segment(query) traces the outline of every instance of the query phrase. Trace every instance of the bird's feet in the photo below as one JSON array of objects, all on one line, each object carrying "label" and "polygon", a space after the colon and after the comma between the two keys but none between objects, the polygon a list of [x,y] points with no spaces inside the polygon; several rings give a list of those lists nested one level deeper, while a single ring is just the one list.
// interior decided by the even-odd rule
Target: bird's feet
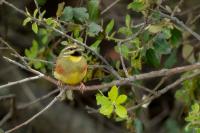
[{"label": "bird's feet", "polygon": [[85,87],[84,83],[81,82],[80,87],[81,88],[79,88],[82,94],[83,94],[83,93],[86,89],[86,85]]}]

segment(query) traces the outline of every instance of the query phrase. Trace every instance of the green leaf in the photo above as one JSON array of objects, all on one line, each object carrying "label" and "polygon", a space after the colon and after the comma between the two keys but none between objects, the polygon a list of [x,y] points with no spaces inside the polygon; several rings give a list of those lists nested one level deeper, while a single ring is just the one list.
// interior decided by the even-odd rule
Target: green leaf
[{"label": "green leaf", "polygon": [[36,23],[36,22],[32,24],[32,29],[36,35],[38,32],[38,27]]},{"label": "green leaf", "polygon": [[78,21],[83,22],[89,18],[89,14],[87,13],[87,9],[83,7],[76,7],[78,8],[73,8],[73,15],[74,19]]},{"label": "green leaf", "polygon": [[115,111],[117,115],[121,118],[123,118],[123,119],[128,117],[126,108],[120,105],[116,105],[116,107]]},{"label": "green leaf", "polygon": [[167,40],[163,38],[159,36],[157,37],[156,38],[154,42],[154,48],[156,52],[162,55],[163,54],[168,54],[172,51],[171,50],[169,43],[166,41]]},{"label": "green leaf", "polygon": [[44,16],[46,12],[46,10],[44,10],[41,14],[40,16],[39,14],[39,20],[41,21]]},{"label": "green leaf", "polygon": [[35,69],[39,69],[43,67],[43,64],[40,62],[36,61],[36,63],[34,60],[33,65]]},{"label": "green leaf", "polygon": [[37,1],[40,6],[41,4],[41,6],[45,4],[47,0],[35,0]]},{"label": "green leaf", "polygon": [[58,4],[58,8],[56,14],[57,17],[60,17],[62,14],[64,8],[65,2],[60,3]]},{"label": "green leaf", "polygon": [[128,27],[128,29],[131,25],[131,18],[129,14],[127,16],[126,14],[125,24],[126,22],[126,27]]},{"label": "green leaf", "polygon": [[127,100],[127,96],[125,95],[120,95],[116,100],[116,104],[118,104],[118,105],[123,103]]},{"label": "green leaf", "polygon": [[167,39],[171,38],[172,34],[171,35],[171,30],[168,28],[163,28],[162,31],[163,34],[165,39]]},{"label": "green leaf", "polygon": [[150,33],[154,33],[155,34],[159,32],[161,32],[162,28],[163,30],[163,25],[159,24],[155,25],[150,25],[148,26],[148,30]]},{"label": "green leaf", "polygon": [[128,5],[128,9],[131,9],[138,12],[143,11],[145,8],[145,6],[143,2],[137,1],[135,1],[133,2]]},{"label": "green leaf", "polygon": [[146,53],[146,59],[149,64],[155,67],[156,67],[160,66],[160,58],[159,57],[156,53],[154,49],[151,48],[147,50]]},{"label": "green leaf", "polygon": [[50,18],[45,19],[45,21],[47,24],[48,25],[52,25],[54,22],[53,18],[50,17]]},{"label": "green leaf", "polygon": [[98,34],[98,33],[102,31],[102,27],[99,25],[93,22],[91,22],[88,26],[88,30],[89,34],[93,36]]},{"label": "green leaf", "polygon": [[111,101],[113,102],[117,99],[118,95],[118,90],[117,86],[113,86],[109,92],[108,91],[108,96]]},{"label": "green leaf", "polygon": [[193,109],[191,110],[195,113],[198,113],[200,109],[199,104],[195,103],[196,104],[193,104],[191,108]]},{"label": "green leaf", "polygon": [[143,125],[141,121],[142,120],[140,120],[136,118],[135,120],[134,118],[134,125],[136,129],[136,133],[143,133]]},{"label": "green leaf", "polygon": [[114,26],[114,20],[112,19],[108,24],[106,27],[105,32],[108,34],[111,32]]},{"label": "green leaf", "polygon": [[28,25],[26,24],[32,20],[30,17],[27,17],[23,22],[23,24],[21,25],[25,26]]},{"label": "green leaf", "polygon": [[100,12],[99,9],[99,0],[89,0],[88,3],[88,7],[89,19],[92,21],[97,21],[97,20],[99,17]]},{"label": "green leaf", "polygon": [[180,43],[182,38],[182,34],[181,31],[177,30],[179,29],[174,28],[171,32],[172,35],[170,40],[174,47],[175,45],[177,47]]},{"label": "green leaf", "polygon": [[99,53],[99,44],[103,41],[101,40],[96,40],[90,47],[90,48]]},{"label": "green leaf", "polygon": [[[122,46],[121,44],[119,48],[118,44],[115,48],[115,49],[118,53],[121,53],[124,58],[128,59],[128,57],[130,50],[126,44],[122,44]],[[121,51],[122,52],[120,52],[120,51]]]},{"label": "green leaf", "polygon": [[66,21],[72,21],[73,19],[73,8],[72,8],[68,6],[69,7],[65,7],[63,11],[63,13],[60,18],[61,20]]},{"label": "green leaf", "polygon": [[171,68],[177,61],[177,59],[176,52],[177,54],[176,50],[174,50],[167,59],[164,64],[165,69],[166,68]]},{"label": "green leaf", "polygon": [[33,16],[35,19],[38,13],[38,9],[35,9],[33,15]]},{"label": "green leaf", "polygon": [[120,27],[118,31],[118,33],[125,34],[127,36],[129,36],[133,34],[132,30],[130,28],[126,27]]},{"label": "green leaf", "polygon": [[99,110],[101,114],[108,116],[110,116],[113,111],[114,108],[111,102],[110,104],[108,104],[101,106],[101,108]]},{"label": "green leaf", "polygon": [[101,106],[106,105],[111,103],[109,99],[106,97],[98,93],[96,96],[97,105],[103,105]]}]

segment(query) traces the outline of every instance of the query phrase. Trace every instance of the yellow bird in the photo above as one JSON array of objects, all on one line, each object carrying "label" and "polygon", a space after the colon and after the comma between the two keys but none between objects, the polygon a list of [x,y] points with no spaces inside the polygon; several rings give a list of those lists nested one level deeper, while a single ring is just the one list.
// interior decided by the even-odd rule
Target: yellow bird
[{"label": "yellow bird", "polygon": [[82,54],[83,50],[83,48],[81,48],[77,45],[73,44],[74,45],[69,45],[64,48],[59,55],[56,61],[56,64],[54,72],[54,77],[60,81],[69,85],[76,85],[80,83],[82,83],[81,82],[85,76],[87,72],[87,62],[85,58]]}]

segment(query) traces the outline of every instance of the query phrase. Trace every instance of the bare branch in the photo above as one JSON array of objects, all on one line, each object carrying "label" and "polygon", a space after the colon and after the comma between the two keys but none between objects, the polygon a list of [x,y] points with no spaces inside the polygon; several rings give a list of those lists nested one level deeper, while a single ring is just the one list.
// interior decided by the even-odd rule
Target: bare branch
[{"label": "bare branch", "polygon": [[165,13],[159,12],[161,16],[169,19],[173,21],[179,25],[185,30],[187,31],[192,35],[199,41],[200,41],[200,35],[194,31],[192,30],[181,21],[177,18],[166,14]]},{"label": "bare branch", "polygon": [[16,108],[19,110],[24,109],[38,102],[48,98],[54,94],[60,91],[58,90],[60,89],[56,89],[54,90],[39,98],[35,100],[25,104],[21,105]]},{"label": "bare branch", "polygon": [[182,83],[184,81],[190,79],[199,75],[200,75],[200,71],[196,72],[193,73],[195,74],[192,74],[189,76],[182,78],[179,79],[172,83],[173,84],[168,85],[159,91],[158,90],[157,95],[154,95],[150,97],[145,98],[142,102],[134,106],[127,109],[129,111],[134,110],[138,108],[147,103],[148,103],[164,94],[169,91],[169,90],[174,88],[178,85]]},{"label": "bare branch", "polygon": [[65,92],[63,91],[61,91],[59,95],[58,95],[44,108],[39,112],[26,121],[19,125],[18,125],[11,129],[6,131],[5,133],[10,133],[28,124],[32,121],[38,117],[46,111],[59,100],[59,98],[62,94],[63,93]]},{"label": "bare branch", "polygon": [[102,15],[112,8],[114,6],[119,2],[121,1],[119,0],[117,0],[112,3],[106,8],[102,11],[101,12],[100,14]]},{"label": "bare branch", "polygon": [[3,88],[12,86],[18,84],[19,84],[30,81],[38,79],[44,76],[43,73],[42,75],[34,76],[35,77],[30,77],[20,80],[12,82],[10,82],[4,85],[0,85],[0,92]]},{"label": "bare branch", "polygon": [[[166,76],[171,75],[169,76],[176,74],[188,71],[191,71],[196,69],[200,69],[200,63],[196,63],[196,64],[189,65],[180,67],[178,67],[170,69],[164,69],[156,71],[154,71],[146,73],[135,75],[128,78],[121,79],[119,80],[115,80],[111,82],[107,83],[103,83],[99,85],[96,85],[86,86],[84,90],[86,91],[90,91],[95,90],[107,88],[111,87],[115,85],[121,86],[132,82],[137,80],[141,80],[153,78],[158,77]],[[3,58],[7,60],[7,61],[16,65],[22,68],[35,74],[42,74],[42,73],[33,69],[28,69],[19,63],[6,57]],[[64,89],[79,90],[80,90],[80,86],[75,86],[65,85]],[[44,75],[43,78],[57,85],[57,80],[54,79],[48,76]]]}]

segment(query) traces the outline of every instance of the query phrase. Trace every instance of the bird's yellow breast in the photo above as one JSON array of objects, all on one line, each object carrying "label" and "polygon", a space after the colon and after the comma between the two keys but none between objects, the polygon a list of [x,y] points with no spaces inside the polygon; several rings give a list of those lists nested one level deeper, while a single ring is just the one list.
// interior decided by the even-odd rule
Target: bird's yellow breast
[{"label": "bird's yellow breast", "polygon": [[73,62],[79,62],[81,60],[82,56],[69,56],[65,57],[67,61],[68,60],[69,60]]}]

